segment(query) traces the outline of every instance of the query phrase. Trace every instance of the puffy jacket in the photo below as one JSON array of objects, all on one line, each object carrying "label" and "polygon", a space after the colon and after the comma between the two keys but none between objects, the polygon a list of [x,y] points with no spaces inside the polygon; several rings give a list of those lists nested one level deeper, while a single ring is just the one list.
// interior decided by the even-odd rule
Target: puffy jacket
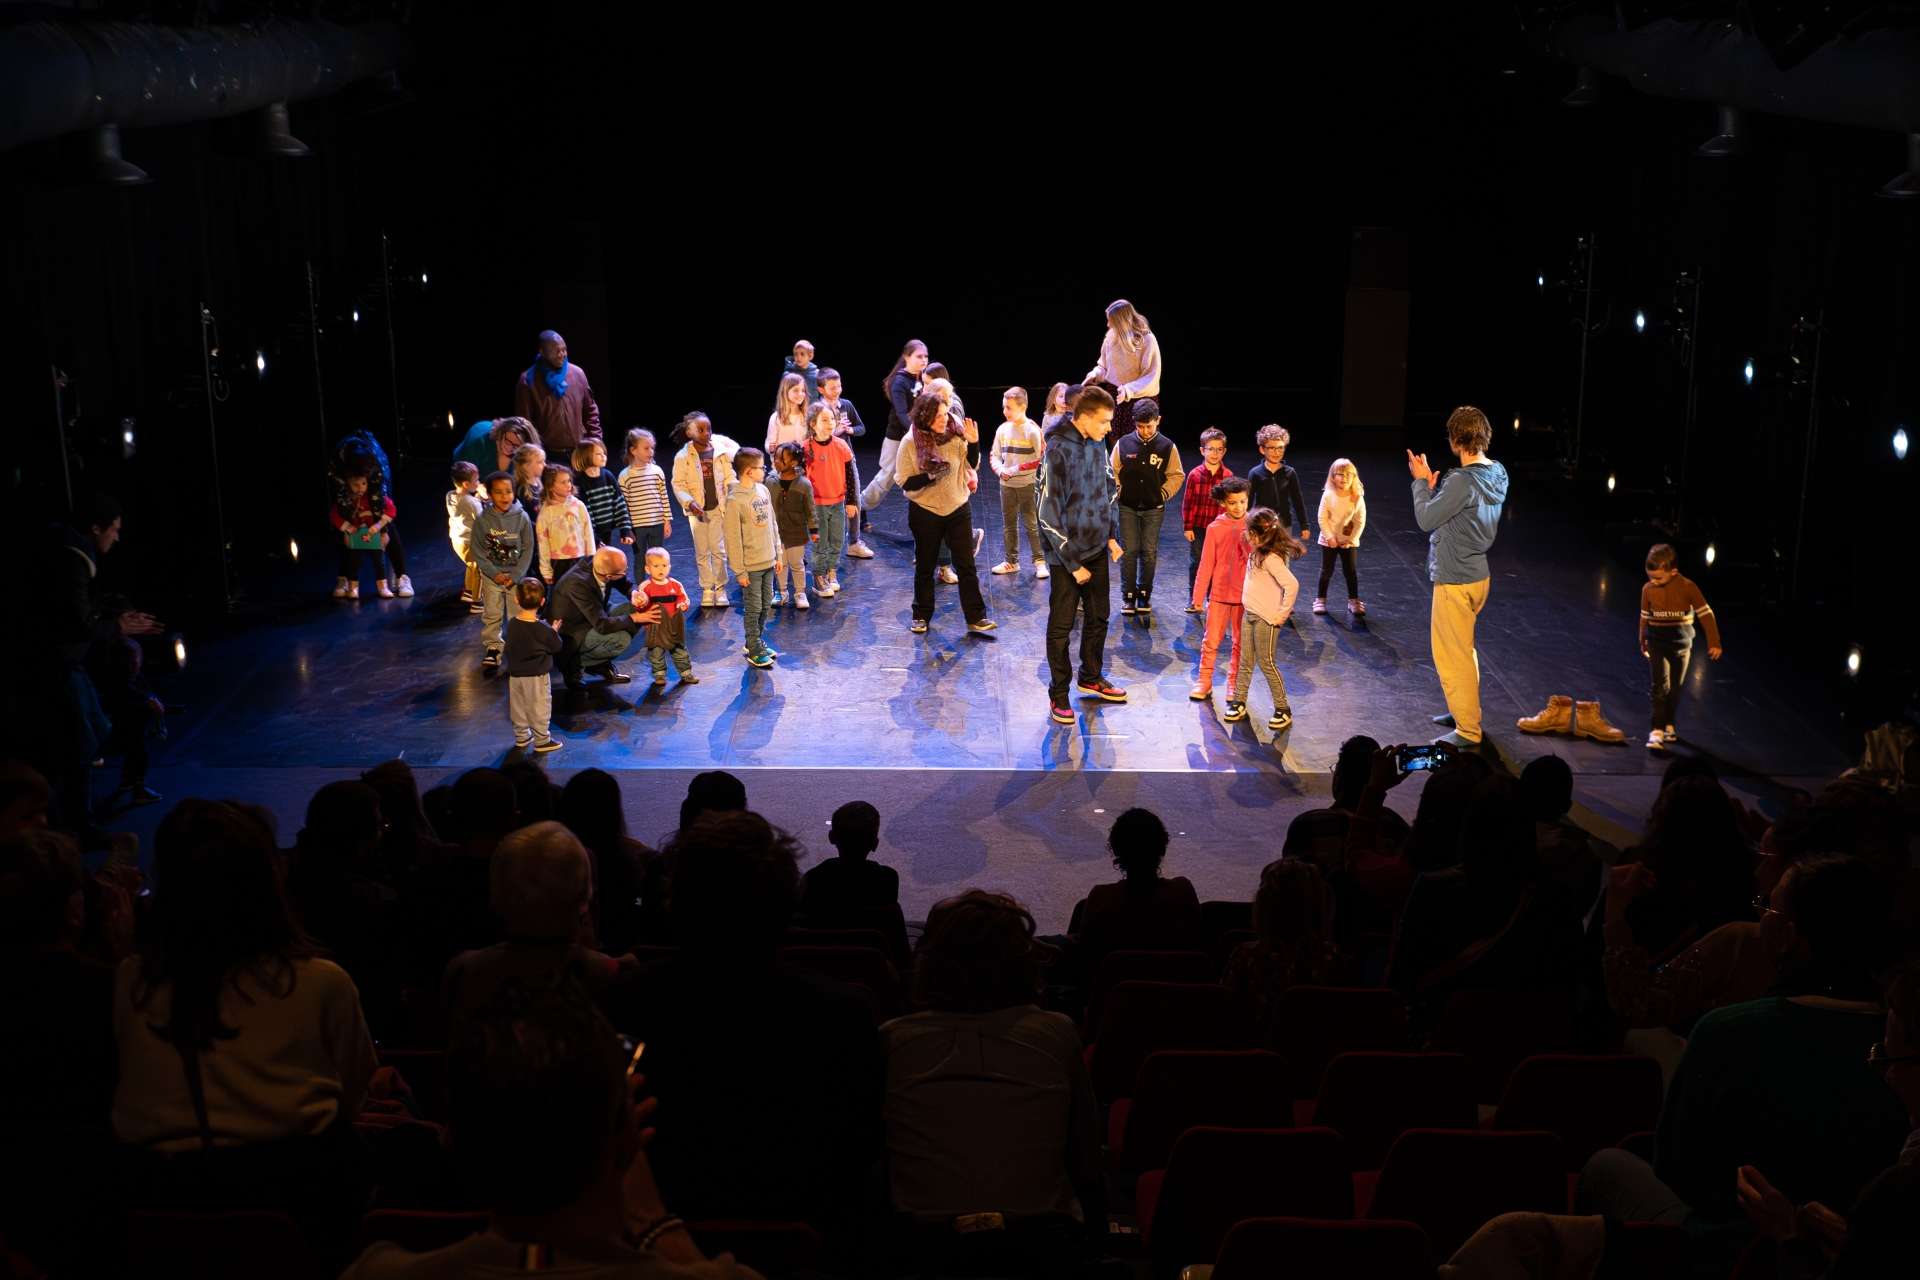
[{"label": "puffy jacket", "polygon": [[1045,433],[1046,445],[1039,479],[1038,518],[1049,563],[1070,571],[1106,553],[1108,541],[1118,541],[1118,490],[1108,453],[1101,443],[1079,433],[1070,416]]}]

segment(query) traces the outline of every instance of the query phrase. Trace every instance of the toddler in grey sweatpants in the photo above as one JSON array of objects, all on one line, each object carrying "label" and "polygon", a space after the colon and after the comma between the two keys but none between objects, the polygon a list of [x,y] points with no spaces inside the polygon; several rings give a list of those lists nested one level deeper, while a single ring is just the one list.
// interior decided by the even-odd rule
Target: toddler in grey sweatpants
[{"label": "toddler in grey sweatpants", "polygon": [[563,641],[558,632],[559,621],[541,621],[539,611],[545,596],[545,587],[539,578],[522,577],[514,588],[516,615],[506,624],[505,653],[509,682],[509,709],[516,747],[542,753],[558,750],[563,744],[550,736],[551,680],[554,656],[562,650]]}]

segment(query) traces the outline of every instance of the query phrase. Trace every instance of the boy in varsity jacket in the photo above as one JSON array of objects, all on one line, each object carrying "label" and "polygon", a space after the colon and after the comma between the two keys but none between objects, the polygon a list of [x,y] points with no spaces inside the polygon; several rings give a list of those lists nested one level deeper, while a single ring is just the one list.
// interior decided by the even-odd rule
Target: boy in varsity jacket
[{"label": "boy in varsity jacket", "polygon": [[1133,430],[1117,438],[1111,459],[1118,486],[1118,513],[1123,553],[1121,590],[1123,615],[1149,615],[1150,602],[1157,563],[1157,547],[1167,502],[1180,488],[1184,479],[1178,447],[1159,431],[1161,413],[1155,400],[1146,397],[1133,404]]},{"label": "boy in varsity jacket", "polygon": [[1719,661],[1723,652],[1716,618],[1697,585],[1678,571],[1675,548],[1663,543],[1650,548],[1645,567],[1648,580],[1642,591],[1639,630],[1640,650],[1650,666],[1651,724],[1647,745],[1650,750],[1661,750],[1679,739],[1675,725],[1678,697],[1688,671],[1696,623],[1706,631],[1709,659]]}]

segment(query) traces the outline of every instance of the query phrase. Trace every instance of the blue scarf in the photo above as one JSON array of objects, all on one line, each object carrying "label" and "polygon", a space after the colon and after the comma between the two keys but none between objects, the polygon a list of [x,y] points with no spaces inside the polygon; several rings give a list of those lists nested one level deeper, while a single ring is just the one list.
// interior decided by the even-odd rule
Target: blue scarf
[{"label": "blue scarf", "polygon": [[567,391],[567,382],[570,362],[564,362],[557,370],[547,365],[543,359],[537,359],[529,371],[528,377],[530,385],[537,386],[543,379],[555,399],[563,399]]}]

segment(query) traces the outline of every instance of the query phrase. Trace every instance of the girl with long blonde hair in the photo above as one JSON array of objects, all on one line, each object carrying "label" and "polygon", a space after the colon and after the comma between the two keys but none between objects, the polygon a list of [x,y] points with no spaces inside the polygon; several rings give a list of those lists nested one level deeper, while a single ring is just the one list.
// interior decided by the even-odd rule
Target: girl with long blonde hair
[{"label": "girl with long blonde hair", "polygon": [[1312,610],[1315,615],[1326,614],[1325,598],[1336,559],[1342,566],[1349,598],[1348,610],[1355,618],[1365,616],[1366,608],[1357,591],[1357,551],[1366,521],[1364,489],[1353,461],[1340,457],[1330,466],[1319,507],[1318,518],[1321,565],[1317,591]]}]

